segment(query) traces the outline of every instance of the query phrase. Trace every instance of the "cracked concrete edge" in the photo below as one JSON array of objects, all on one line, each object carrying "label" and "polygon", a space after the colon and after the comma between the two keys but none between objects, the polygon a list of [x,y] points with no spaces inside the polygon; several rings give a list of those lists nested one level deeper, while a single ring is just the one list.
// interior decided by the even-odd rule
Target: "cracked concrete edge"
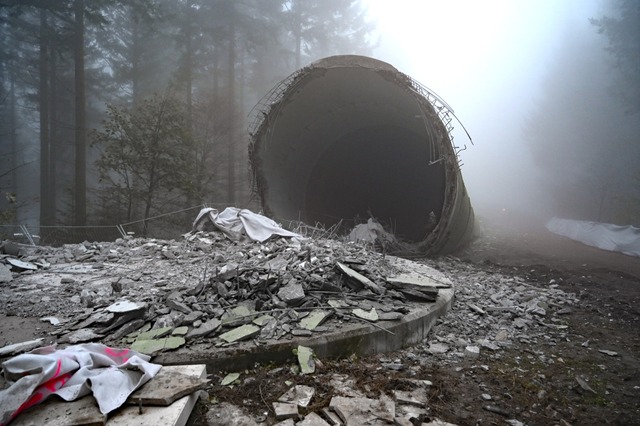
[{"label": "cracked concrete edge", "polygon": [[349,325],[339,330],[310,337],[274,341],[263,345],[257,345],[251,341],[241,343],[232,347],[217,348],[202,344],[172,352],[165,352],[153,358],[152,362],[165,365],[206,364],[208,372],[221,371],[237,371],[255,367],[255,363],[280,365],[295,362],[293,349],[300,345],[312,348],[319,359],[337,359],[349,357],[354,354],[360,356],[389,352],[420,343],[425,339],[438,318],[443,315],[451,308],[454,297],[454,287],[446,289],[440,289],[438,297],[435,302],[422,309],[412,311],[399,321],[381,321],[371,325]]}]

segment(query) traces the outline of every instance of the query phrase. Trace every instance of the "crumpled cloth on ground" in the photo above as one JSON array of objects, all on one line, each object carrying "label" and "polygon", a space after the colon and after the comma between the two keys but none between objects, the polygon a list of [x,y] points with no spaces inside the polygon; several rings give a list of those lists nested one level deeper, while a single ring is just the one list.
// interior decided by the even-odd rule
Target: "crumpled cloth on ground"
[{"label": "crumpled cloth on ground", "polygon": [[193,224],[193,231],[200,231],[204,229],[205,224],[209,221],[229,238],[233,240],[239,240],[245,235],[254,241],[263,242],[274,235],[302,239],[303,237],[296,233],[286,230],[270,218],[253,212],[247,209],[241,209],[233,207],[228,207],[220,213],[215,208],[204,208],[200,211]]},{"label": "crumpled cloth on ground", "polygon": [[121,406],[132,392],[142,386],[159,372],[161,365],[148,362],[150,357],[132,350],[112,348],[98,343],[71,346],[57,351],[53,345],[36,349],[28,353],[19,355],[2,363],[5,379],[9,382],[15,382],[7,389],[0,391],[0,425],[5,425],[22,411],[45,400],[50,394],[55,394],[67,401],[75,400],[92,392],[102,413],[106,414]]}]

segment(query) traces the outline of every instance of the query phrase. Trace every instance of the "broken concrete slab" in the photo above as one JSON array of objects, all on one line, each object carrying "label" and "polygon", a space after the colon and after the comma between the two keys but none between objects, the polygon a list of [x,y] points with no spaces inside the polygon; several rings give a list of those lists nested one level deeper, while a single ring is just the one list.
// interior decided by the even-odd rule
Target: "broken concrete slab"
[{"label": "broken concrete slab", "polygon": [[186,335],[186,339],[193,339],[206,336],[217,330],[221,325],[221,321],[214,318],[200,325],[200,327],[195,328],[188,331]]},{"label": "broken concrete slab", "polygon": [[235,372],[227,374],[222,380],[221,379],[220,385],[225,386],[227,386],[235,382],[239,379],[241,373]]},{"label": "broken concrete slab", "polygon": [[[197,392],[176,400],[169,407],[149,406],[143,406],[142,413],[139,410],[139,406],[134,405],[122,407],[111,415],[106,426],[156,425],[179,426],[185,426],[197,400]],[[189,376],[202,379],[206,378],[206,365],[182,365],[180,366],[163,366],[162,369],[173,370]]]},{"label": "broken concrete slab", "polygon": [[305,296],[305,293],[302,285],[296,282],[293,282],[283,287],[278,291],[277,295],[279,299],[289,306],[298,306]]},{"label": "broken concrete slab", "polygon": [[136,337],[137,340],[150,340],[164,337],[171,333],[173,329],[172,327],[164,327],[150,330],[145,332],[139,333]]},{"label": "broken concrete slab", "polygon": [[309,330],[313,330],[319,326],[323,323],[330,317],[332,313],[322,310],[315,310],[310,312],[308,316],[300,320],[300,327]]},{"label": "broken concrete slab", "polygon": [[58,340],[61,343],[68,343],[73,344],[92,341],[100,339],[105,335],[96,333],[92,330],[88,329],[80,329],[64,335]]},{"label": "broken concrete slab", "polygon": [[296,426],[332,426],[324,420],[324,419],[314,412],[312,412],[307,415],[306,415],[304,419],[296,424]]},{"label": "broken concrete slab", "polygon": [[[11,424],[23,426],[42,425],[64,426],[71,425],[99,425],[116,426],[149,425],[184,426],[189,417],[197,399],[196,394],[192,393],[180,398],[168,406],[149,406],[143,405],[141,411],[138,401],[132,401],[136,405],[122,407],[109,415],[108,420],[99,410],[94,398],[89,395],[76,401],[68,402],[53,398],[35,406],[20,414]],[[201,380],[206,380],[206,367],[202,365],[186,365],[184,366],[163,366],[161,370],[166,374],[179,374]],[[155,378],[148,382],[145,386],[154,382]]]},{"label": "broken concrete slab", "polygon": [[[259,426],[259,424],[239,407],[226,402],[222,402],[212,406],[206,414],[206,426]],[[260,424],[265,425],[262,421]]]},{"label": "broken concrete slab", "polygon": [[283,420],[288,419],[297,418],[299,414],[297,405],[292,403],[277,402],[273,402],[272,405],[276,418],[276,420]]},{"label": "broken concrete slab", "polygon": [[132,302],[128,300],[123,300],[112,304],[104,309],[108,312],[116,314],[123,314],[133,312],[146,310],[147,304],[145,303]]},{"label": "broken concrete slab", "polygon": [[101,413],[94,398],[90,394],[77,400],[68,402],[55,398],[51,398],[26,410],[17,417],[11,424],[17,426],[33,426],[37,425],[58,426],[80,425],[93,426],[101,426],[106,424],[107,420],[107,416]]},{"label": "broken concrete slab", "polygon": [[376,293],[380,294],[384,293],[384,288],[378,285],[368,278],[351,268],[340,262],[336,262],[336,265],[339,270],[353,280],[357,282],[362,286],[375,292]]},{"label": "broken concrete slab", "polygon": [[131,345],[131,349],[150,356],[154,356],[163,351],[170,350],[178,348],[186,343],[185,339],[180,336],[172,336],[159,339],[143,340],[137,340]]},{"label": "broken concrete slab", "polygon": [[260,327],[250,324],[245,324],[245,325],[238,327],[220,335],[219,337],[227,343],[231,343],[250,338],[256,335],[260,332]]},{"label": "broken concrete slab", "polygon": [[5,260],[15,268],[22,271],[34,271],[38,269],[37,265],[34,264],[30,262],[21,261],[21,260],[9,257]]},{"label": "broken concrete slab", "polygon": [[0,283],[8,283],[12,281],[13,277],[13,275],[9,266],[2,263],[0,263]]},{"label": "broken concrete slab", "polygon": [[402,404],[415,406],[423,408],[427,407],[428,397],[427,393],[425,389],[417,389],[410,391],[394,390],[393,395],[397,404]]},{"label": "broken concrete slab", "polygon": [[334,396],[330,402],[329,407],[337,413],[346,426],[354,426],[367,424],[374,425],[386,425],[393,422],[395,417],[395,404],[391,399],[383,395],[380,399],[360,398],[351,398],[338,396]]},{"label": "broken concrete slab", "polygon": [[361,319],[363,319],[367,321],[374,322],[378,321],[379,317],[377,312],[375,308],[373,308],[369,311],[366,311],[362,309],[358,308],[355,309],[351,312],[357,317]]},{"label": "broken concrete slab", "polygon": [[7,345],[1,348],[0,349],[0,357],[13,355],[29,351],[42,345],[44,338],[38,338],[38,339]]},{"label": "broken concrete slab", "polygon": [[302,408],[304,408],[308,406],[312,398],[315,393],[315,388],[309,386],[303,385],[296,385],[288,390],[287,392],[278,398],[278,401],[281,402],[293,403],[297,405]]},{"label": "broken concrete slab", "polygon": [[299,345],[296,350],[298,362],[301,370],[301,374],[312,374],[315,370],[315,365],[313,349],[303,346]]},{"label": "broken concrete slab", "polygon": [[139,389],[132,393],[127,400],[128,404],[137,404],[159,406],[166,406],[183,397],[205,388],[209,382],[206,378],[202,378],[180,372],[180,369],[172,368],[167,368],[166,366],[161,368],[157,375]]}]

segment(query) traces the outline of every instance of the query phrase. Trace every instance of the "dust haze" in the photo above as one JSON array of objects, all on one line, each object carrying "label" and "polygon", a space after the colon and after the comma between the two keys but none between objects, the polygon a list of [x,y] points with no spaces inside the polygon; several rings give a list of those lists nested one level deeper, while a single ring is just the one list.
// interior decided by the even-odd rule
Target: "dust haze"
[{"label": "dust haze", "polygon": [[[454,143],[462,149],[463,177],[475,210],[479,217],[512,220],[516,216],[539,225],[554,216],[621,224],[640,225],[640,155],[638,111],[630,109],[620,92],[621,71],[613,54],[607,50],[610,42],[593,21],[605,16],[618,17],[620,2],[590,1],[508,1],[394,2],[392,7],[383,1],[369,0],[370,13],[377,23],[378,47],[374,54],[425,84],[448,102],[473,139],[473,145],[457,123]],[[639,77],[637,72],[631,79],[637,89]]]}]

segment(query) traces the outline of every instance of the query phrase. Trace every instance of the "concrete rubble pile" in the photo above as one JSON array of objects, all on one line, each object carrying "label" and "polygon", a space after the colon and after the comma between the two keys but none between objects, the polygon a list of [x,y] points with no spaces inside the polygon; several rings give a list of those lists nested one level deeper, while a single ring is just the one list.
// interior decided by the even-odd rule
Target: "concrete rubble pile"
[{"label": "concrete rubble pile", "polygon": [[[0,311],[6,315],[37,316],[57,327],[51,336],[60,343],[99,341],[129,347],[150,355],[207,341],[211,348],[224,348],[248,341],[258,345],[269,340],[284,340],[338,330],[346,324],[401,320],[411,306],[435,300],[439,288],[422,288],[388,278],[401,272],[392,257],[373,252],[360,244],[321,239],[295,240],[275,237],[262,243],[229,240],[220,231],[187,233],[181,241],[128,238],[109,243],[88,243],[67,245],[60,248],[12,246],[6,242],[0,260],[0,284],[3,294]],[[371,371],[403,374],[407,383],[375,398],[358,390],[350,376],[315,370],[315,376],[330,375],[332,397],[327,406],[310,412],[306,407],[314,402],[315,388],[292,384],[289,392],[269,404],[281,425],[420,424],[447,425],[430,417],[428,402],[430,381],[417,375],[433,364],[460,364],[459,370],[489,367],[474,364],[479,356],[500,358],[502,350],[517,342],[535,345],[552,345],[564,336],[564,317],[578,301],[576,295],[561,291],[553,281],[540,288],[523,277],[526,271],[500,272],[462,262],[450,256],[421,262],[446,277],[455,277],[455,300],[449,313],[437,320],[428,340],[393,354],[381,355],[369,360]],[[226,403],[214,405],[207,417],[208,425],[223,424],[233,418],[245,425],[264,424],[265,420]],[[220,379],[223,386],[252,379],[250,369],[241,374]],[[500,410],[499,400],[486,395],[488,409]],[[45,343],[40,339],[31,343],[31,348]],[[28,344],[15,351],[30,350]],[[513,418],[509,424],[522,424]]]},{"label": "concrete rubble pile", "polygon": [[89,243],[66,245],[59,249],[44,247],[22,247],[24,254],[20,260],[5,254],[3,261],[4,274],[2,311],[15,315],[40,317],[58,327],[58,342],[71,344],[99,340],[111,343],[126,344],[139,351],[153,355],[206,337],[216,346],[226,346],[241,340],[253,339],[257,342],[295,336],[308,336],[355,321],[369,322],[398,320],[406,314],[411,303],[433,302],[439,289],[402,286],[385,278],[398,272],[391,259],[355,243],[308,239],[301,242],[282,238],[269,239],[263,243],[230,241],[221,232],[201,232],[187,234],[180,242],[136,238],[120,239],[112,243]]}]

